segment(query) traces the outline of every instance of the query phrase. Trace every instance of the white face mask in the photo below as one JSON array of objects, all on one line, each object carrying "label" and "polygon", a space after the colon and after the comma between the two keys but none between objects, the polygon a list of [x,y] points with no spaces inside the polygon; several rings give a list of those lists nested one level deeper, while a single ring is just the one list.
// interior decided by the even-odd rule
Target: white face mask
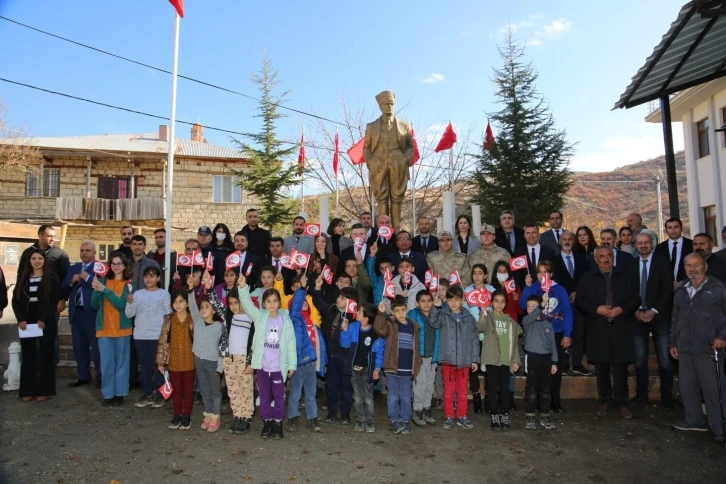
[{"label": "white face mask", "polygon": [[506,273],[497,273],[496,276],[497,276],[497,280],[501,283],[505,282],[509,279],[509,275]]},{"label": "white face mask", "polygon": [[226,234],[224,233],[216,233],[216,238],[218,241],[222,241],[226,239]]}]

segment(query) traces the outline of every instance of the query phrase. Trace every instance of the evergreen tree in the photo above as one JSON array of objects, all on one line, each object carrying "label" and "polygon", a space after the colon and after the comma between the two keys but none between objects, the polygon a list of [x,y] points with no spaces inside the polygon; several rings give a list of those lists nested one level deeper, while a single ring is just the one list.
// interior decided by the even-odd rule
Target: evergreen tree
[{"label": "evergreen tree", "polygon": [[300,183],[298,166],[294,163],[286,163],[286,159],[296,152],[299,147],[281,148],[287,142],[276,139],[275,122],[285,116],[278,113],[278,106],[284,99],[288,91],[277,97],[272,93],[278,82],[278,71],[272,68],[270,60],[264,55],[260,71],[252,73],[251,79],[258,87],[260,94],[258,105],[259,114],[254,117],[263,119],[261,132],[246,135],[254,141],[255,147],[236,139],[234,140],[245,157],[251,161],[249,171],[233,171],[239,178],[239,185],[250,195],[259,200],[260,224],[272,228],[276,225],[290,223],[294,215],[295,204],[289,193],[290,188]]},{"label": "evergreen tree", "polygon": [[562,208],[564,196],[572,182],[568,165],[575,146],[567,141],[565,131],[557,128],[548,104],[537,90],[535,85],[538,74],[532,64],[524,59],[525,46],[517,44],[510,29],[502,47],[497,47],[504,66],[494,71],[495,96],[502,109],[489,115],[495,134],[496,145],[482,150],[481,155],[477,155],[477,168],[473,176],[477,191],[471,202],[480,204],[484,220],[498,220],[501,211],[507,209],[514,210],[517,225],[534,224],[540,225],[548,220],[550,212]]}]

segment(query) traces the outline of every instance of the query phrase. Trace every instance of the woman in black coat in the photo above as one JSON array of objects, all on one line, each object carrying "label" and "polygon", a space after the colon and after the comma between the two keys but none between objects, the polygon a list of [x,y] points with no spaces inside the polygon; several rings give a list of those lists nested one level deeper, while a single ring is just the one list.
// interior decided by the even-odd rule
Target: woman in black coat
[{"label": "woman in black coat", "polygon": [[27,330],[29,325],[37,325],[43,332],[42,336],[20,339],[22,354],[19,395],[25,403],[35,398],[39,401],[45,401],[48,397],[56,395],[55,367],[55,341],[58,331],[58,325],[55,313],[60,296],[60,284],[56,275],[51,272],[44,253],[38,249],[30,253],[28,261],[24,267],[20,267],[22,274],[13,293],[12,306],[21,332]]}]

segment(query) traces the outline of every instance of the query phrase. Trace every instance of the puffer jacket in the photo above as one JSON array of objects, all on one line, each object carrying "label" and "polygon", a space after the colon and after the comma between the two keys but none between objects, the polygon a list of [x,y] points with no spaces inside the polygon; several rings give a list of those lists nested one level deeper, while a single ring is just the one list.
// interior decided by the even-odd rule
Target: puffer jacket
[{"label": "puffer jacket", "polygon": [[669,348],[675,347],[680,352],[692,354],[707,355],[712,354],[711,343],[716,336],[726,339],[726,286],[714,277],[709,277],[691,299],[688,293],[688,288],[692,287],[690,280],[679,287],[675,293],[670,331]]},{"label": "puffer jacket", "polygon": [[312,362],[316,362],[316,368],[317,372],[320,376],[324,376],[327,363],[326,354],[326,349],[323,334],[319,327],[313,321],[313,325],[317,338],[317,348],[313,344],[307,330],[303,314],[303,304],[306,300],[307,295],[305,289],[300,289],[296,290],[293,296],[289,313],[292,321],[295,332],[296,347],[297,355],[297,366],[299,367]]},{"label": "puffer jacket", "polygon": [[440,330],[428,327],[427,318],[419,308],[408,311],[407,317],[417,323],[420,327],[419,338],[419,347],[421,356],[424,357],[426,335],[427,331],[435,331],[435,338],[432,356],[432,363],[438,363],[440,340]]},{"label": "puffer jacket", "polygon": [[479,363],[480,359],[479,350],[479,340],[476,320],[463,305],[460,310],[461,317],[457,318],[448,306],[441,309],[433,307],[428,322],[429,326],[436,329],[440,328],[440,342],[438,354],[438,363],[445,363],[461,368],[470,367],[472,363]]},{"label": "puffer jacket", "polygon": [[[353,375],[355,358],[360,341],[358,340],[360,331],[361,323],[357,320],[350,323],[347,330],[340,333],[340,343],[342,348],[348,348],[348,352],[345,363],[345,373],[348,375]],[[371,348],[368,359],[368,382],[373,382],[373,371],[376,369],[381,370],[383,367],[383,362],[386,345],[386,340],[382,337],[376,337]],[[375,332],[375,328],[371,328],[370,332],[377,336]]]}]

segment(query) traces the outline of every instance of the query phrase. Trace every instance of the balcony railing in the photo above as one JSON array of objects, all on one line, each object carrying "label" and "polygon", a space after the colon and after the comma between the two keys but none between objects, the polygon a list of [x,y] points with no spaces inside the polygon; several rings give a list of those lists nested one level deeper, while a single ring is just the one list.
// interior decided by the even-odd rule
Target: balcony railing
[{"label": "balcony railing", "polygon": [[55,217],[60,220],[78,220],[101,221],[126,220],[130,221],[137,220],[156,220],[164,218],[164,199],[158,198],[118,199],[114,200],[109,199],[74,197],[58,197],[57,201]]}]

